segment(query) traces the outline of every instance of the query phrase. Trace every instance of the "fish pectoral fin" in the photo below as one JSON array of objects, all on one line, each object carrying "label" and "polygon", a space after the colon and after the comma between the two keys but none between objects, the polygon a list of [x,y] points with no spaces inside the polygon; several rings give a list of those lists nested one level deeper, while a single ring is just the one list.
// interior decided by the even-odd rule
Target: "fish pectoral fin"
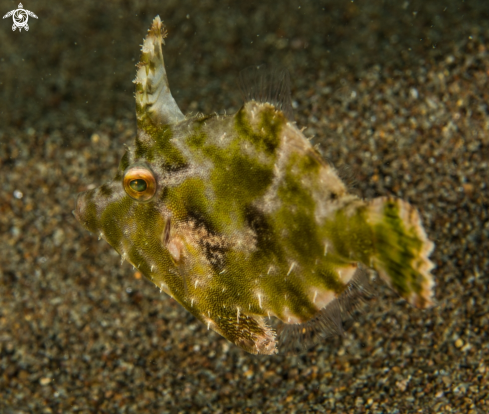
[{"label": "fish pectoral fin", "polygon": [[277,343],[275,331],[270,327],[266,325],[263,317],[255,315],[247,315],[236,309],[234,310],[229,310],[213,320],[212,328],[217,332],[230,341],[244,350],[252,354],[263,354],[268,355],[277,353]]},{"label": "fish pectoral fin", "polygon": [[171,124],[182,120],[185,118],[173,97],[170,90],[164,62],[162,45],[166,36],[166,30],[159,16],[154,19],[142,46],[140,61],[137,65],[138,68],[136,78],[133,82],[136,84],[136,110],[138,123],[151,123],[155,125]]}]

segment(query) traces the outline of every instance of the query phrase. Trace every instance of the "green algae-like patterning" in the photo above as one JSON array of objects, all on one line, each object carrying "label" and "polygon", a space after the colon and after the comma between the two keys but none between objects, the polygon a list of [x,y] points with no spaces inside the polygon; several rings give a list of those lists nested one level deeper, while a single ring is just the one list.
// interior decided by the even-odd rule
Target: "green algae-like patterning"
[{"label": "green algae-like patterning", "polygon": [[78,195],[75,215],[85,228],[104,239],[159,288],[170,295],[197,318],[227,339],[250,353],[266,354],[306,347],[335,332],[340,334],[342,321],[354,308],[368,282],[367,269],[374,269],[391,288],[417,308],[426,308],[432,304],[433,264],[428,258],[434,246],[427,238],[416,209],[400,199],[382,197],[367,202],[350,194],[334,168],[325,162],[292,121],[288,73],[252,68],[241,73],[241,84],[247,102],[235,115],[184,116],[171,95],[165,70],[162,48],[166,32],[160,18],[156,17],[145,39],[135,81],[138,130],[134,145],[126,151],[114,181]]}]

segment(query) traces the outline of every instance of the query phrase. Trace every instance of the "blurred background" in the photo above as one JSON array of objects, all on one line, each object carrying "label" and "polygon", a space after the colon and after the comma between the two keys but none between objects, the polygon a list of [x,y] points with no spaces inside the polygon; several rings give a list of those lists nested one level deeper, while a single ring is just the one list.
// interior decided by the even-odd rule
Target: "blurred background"
[{"label": "blurred background", "polygon": [[[489,4],[484,0],[408,1],[378,0],[366,1],[272,0],[59,1],[26,0],[22,5],[39,17],[29,19],[29,31],[12,31],[12,17],[0,20],[0,410],[5,413],[194,413],[357,412],[364,413],[447,412],[489,413],[488,271],[489,93]],[[140,45],[153,18],[159,14],[169,30],[164,53],[172,93],[184,113],[236,111],[242,103],[236,80],[240,70],[256,62],[289,68],[296,121],[322,153],[348,176],[354,191],[363,198],[391,194],[408,200],[420,210],[428,235],[437,245],[434,253],[437,306],[427,311],[414,310],[381,285],[367,308],[350,325],[344,338],[335,338],[300,356],[251,357],[202,325],[119,258],[107,244],[82,229],[71,214],[76,193],[113,178],[125,144],[131,145],[136,132],[133,82]],[[17,1],[0,0],[0,16],[18,7]]]}]

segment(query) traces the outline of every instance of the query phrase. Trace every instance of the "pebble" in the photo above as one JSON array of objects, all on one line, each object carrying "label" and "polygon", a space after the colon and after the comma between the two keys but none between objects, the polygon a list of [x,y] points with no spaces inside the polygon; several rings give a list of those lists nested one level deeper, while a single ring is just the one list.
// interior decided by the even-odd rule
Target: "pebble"
[{"label": "pebble", "polygon": [[51,382],[51,378],[44,377],[39,380],[40,385],[44,386],[48,385]]}]

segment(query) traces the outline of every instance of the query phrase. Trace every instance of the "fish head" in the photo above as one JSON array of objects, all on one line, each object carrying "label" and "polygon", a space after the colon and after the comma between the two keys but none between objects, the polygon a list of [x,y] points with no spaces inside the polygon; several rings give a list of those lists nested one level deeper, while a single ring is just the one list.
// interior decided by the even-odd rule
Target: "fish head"
[{"label": "fish head", "polygon": [[121,160],[116,175],[112,181],[104,184],[97,188],[78,194],[74,214],[77,220],[89,231],[97,235],[108,242],[122,257],[148,275],[154,272],[156,267],[163,269],[168,269],[174,266],[167,247],[171,223],[171,216],[164,202],[165,187],[161,184],[165,182],[166,169],[165,160],[157,159],[150,155],[154,155],[155,146],[139,146],[128,148]]}]

